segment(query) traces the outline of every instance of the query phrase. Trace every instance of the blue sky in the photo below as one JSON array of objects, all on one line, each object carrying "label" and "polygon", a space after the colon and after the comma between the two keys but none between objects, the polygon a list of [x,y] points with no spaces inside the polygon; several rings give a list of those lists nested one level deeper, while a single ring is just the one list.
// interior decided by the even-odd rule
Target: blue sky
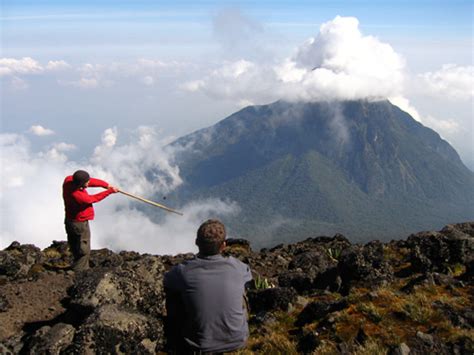
[{"label": "blue sky", "polygon": [[[54,223],[62,218],[61,200],[49,200],[49,194],[32,189],[26,182],[33,177],[37,185],[54,190],[71,169],[87,167],[92,172],[132,191],[150,196],[171,190],[179,181],[179,170],[161,147],[175,138],[215,123],[247,105],[270,103],[279,99],[294,100],[388,99],[437,132],[454,146],[467,166],[474,171],[473,105],[474,87],[473,45],[473,1],[285,1],[79,1],[3,0],[1,4],[0,101],[1,185],[1,222],[0,248],[9,240],[35,234],[34,223],[26,225],[17,219],[27,210],[42,224],[51,220],[37,243],[47,243],[53,235],[62,234],[62,226]],[[130,234],[142,228],[144,241],[156,232],[192,235],[196,225],[215,205],[231,214],[235,206],[220,203],[189,204],[185,230],[176,231],[172,221],[159,226],[130,210],[128,204],[107,202],[102,213],[105,220],[117,221],[117,207],[131,223]],[[174,182],[173,186],[138,184],[136,173],[156,166]],[[103,228],[96,240],[96,246],[109,246],[113,232]],[[38,199],[44,202],[45,216],[37,211]],[[169,252],[187,251],[177,245],[171,245]],[[130,172],[131,180],[123,175],[124,167]],[[126,235],[127,225],[121,225],[120,233]],[[128,241],[113,245],[126,248]],[[27,207],[17,201],[32,201]]]},{"label": "blue sky", "polygon": [[317,31],[318,25],[338,15],[358,17],[362,30],[389,39],[398,40],[402,38],[413,41],[471,40],[473,13],[472,2],[468,1],[257,1],[174,1],[170,3],[161,1],[2,1],[3,52],[7,55],[31,55],[31,50],[42,56],[50,47],[81,48],[87,56],[87,48],[100,46],[99,55],[108,56],[120,47],[131,47],[139,49],[148,46],[158,46],[165,52],[167,48],[176,51],[176,55],[189,55],[186,50],[203,50],[212,45],[212,15],[224,8],[239,8],[267,29],[286,37],[286,45],[295,44]]},{"label": "blue sky", "polygon": [[[224,61],[236,61],[242,59],[269,65],[289,57],[309,38],[317,35],[322,24],[332,20],[338,15],[358,18],[360,31],[366,36],[373,36],[392,47],[405,61],[405,74],[414,76],[429,72],[434,73],[448,63],[463,67],[473,66],[473,6],[471,1],[233,1],[71,1],[45,1],[3,0],[1,16],[1,58],[20,59],[26,57],[32,58],[43,66],[50,61],[64,61],[72,68],[62,79],[59,75],[16,75],[16,86],[28,86],[27,90],[11,90],[12,76],[2,76],[3,93],[2,129],[6,131],[26,130],[35,120],[69,136],[66,115],[72,118],[69,130],[78,131],[74,122],[84,115],[88,116],[84,123],[91,128],[97,139],[98,132],[108,127],[109,120],[104,115],[117,115],[119,125],[129,128],[138,124],[152,124],[157,115],[145,111],[145,107],[156,112],[157,107],[137,97],[145,95],[149,97],[169,95],[160,106],[164,115],[178,117],[171,121],[163,118],[161,125],[167,134],[180,135],[213,123],[240,108],[237,98],[221,101],[198,92],[193,97],[180,91],[178,82],[186,82],[186,78],[197,79]],[[192,69],[185,73],[160,72],[160,85],[153,85],[153,91],[139,90],[129,82],[93,92],[68,90],[54,82],[73,82],[65,77],[86,64],[108,66],[115,62],[132,63],[142,58],[165,62],[180,62]],[[192,119],[178,106],[185,97],[189,105],[198,106]],[[138,106],[143,121],[126,122],[126,116]],[[410,99],[419,102],[421,111],[430,106],[429,99],[411,95]],[[103,110],[99,117],[91,110],[85,109],[84,104],[93,103]],[[472,110],[463,102],[461,116],[472,118]],[[86,136],[78,145],[90,148],[94,143]],[[47,93],[52,96],[62,94],[64,103],[44,97]],[[30,102],[31,110],[19,106],[18,102]],[[118,112],[112,108],[118,100],[122,106]],[[130,98],[130,106],[123,102],[125,97]],[[464,151],[466,147],[457,146],[458,150]],[[257,100],[246,100],[255,103],[262,103]],[[452,137],[444,134],[454,144]],[[469,154],[463,152],[466,161]]]}]

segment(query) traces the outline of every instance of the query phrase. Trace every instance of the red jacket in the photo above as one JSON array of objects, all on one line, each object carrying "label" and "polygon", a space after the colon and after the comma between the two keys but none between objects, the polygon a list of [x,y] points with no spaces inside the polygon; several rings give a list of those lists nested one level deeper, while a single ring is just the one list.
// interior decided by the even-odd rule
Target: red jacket
[{"label": "red jacket", "polygon": [[[94,212],[93,203],[101,201],[109,195],[113,193],[113,190],[108,189],[97,194],[91,195],[88,194],[86,188],[78,188],[73,182],[73,176],[67,176],[64,181],[63,186],[63,196],[65,207],[65,211],[66,219],[80,222],[94,219]],[[101,187],[106,188],[110,185],[101,179],[90,178],[89,183],[89,187]]]}]

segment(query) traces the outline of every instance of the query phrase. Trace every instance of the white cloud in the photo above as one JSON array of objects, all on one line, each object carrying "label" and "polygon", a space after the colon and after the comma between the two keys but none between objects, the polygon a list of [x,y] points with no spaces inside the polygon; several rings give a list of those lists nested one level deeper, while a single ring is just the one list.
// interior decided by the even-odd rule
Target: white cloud
[{"label": "white cloud", "polygon": [[43,72],[44,68],[35,60],[30,57],[25,57],[21,59],[9,58],[0,58],[0,77],[5,76],[23,74],[37,74]]},{"label": "white cloud", "polygon": [[[179,168],[171,163],[173,152],[165,150],[164,145],[168,140],[163,141],[159,137],[155,129],[150,127],[142,126],[137,129],[131,136],[132,142],[128,144],[117,146],[118,133],[116,128],[107,129],[102,136],[102,144],[97,146],[91,159],[91,163],[97,166],[101,166],[101,172],[116,184],[133,193],[140,194],[152,195],[159,192],[167,193],[179,186],[182,182],[179,173]],[[120,171],[119,176],[112,173]],[[144,176],[146,172],[149,176]]]},{"label": "white cloud", "polygon": [[194,80],[196,81],[191,81],[181,84],[180,87],[181,89],[186,91],[195,92],[201,89],[201,88],[205,88],[206,84],[204,80]]},{"label": "white cloud", "polygon": [[267,67],[242,59],[234,62],[226,62],[220,67],[212,71],[205,77],[201,79],[187,82],[181,85],[181,89],[193,92],[201,91],[214,98],[222,99],[223,98],[238,102],[246,101],[259,103],[277,99],[279,96],[279,86],[273,68]]},{"label": "white cloud", "polygon": [[59,71],[71,68],[71,65],[70,65],[66,62],[64,60],[60,60],[58,61],[49,61],[46,67],[47,70],[54,71]]},{"label": "white cloud", "polygon": [[431,94],[456,100],[471,100],[474,96],[474,66],[460,66],[453,64],[444,64],[441,69],[435,72],[429,72],[419,75],[422,82],[423,88]]},{"label": "white cloud", "polygon": [[81,78],[80,80],[73,82],[69,83],[73,86],[86,89],[97,88],[99,85],[99,80],[96,78]]},{"label": "white cloud", "polygon": [[68,63],[63,60],[54,61],[49,61],[46,66],[41,65],[38,61],[30,57],[24,57],[20,59],[12,58],[0,58],[0,76],[26,75],[33,74],[39,74],[43,73],[47,71],[55,71],[67,69],[71,67]]},{"label": "white cloud", "polygon": [[397,106],[402,110],[406,112],[411,115],[414,119],[420,122],[422,121],[422,119],[417,109],[413,106],[412,105],[408,99],[402,96],[396,96],[394,97],[390,97],[389,99],[391,103]]},{"label": "white cloud", "polygon": [[73,150],[77,149],[77,147],[73,144],[66,143],[64,142],[59,142],[61,143],[56,143],[52,146],[59,151],[64,152],[72,151]]},{"label": "white cloud", "polygon": [[52,130],[44,127],[40,125],[34,125],[30,127],[29,132],[37,136],[46,136],[53,135],[55,132]]},{"label": "white cloud", "polygon": [[[166,214],[164,220],[159,223],[154,222],[143,212],[136,209],[117,209],[111,204],[105,204],[100,224],[96,223],[95,231],[100,237],[101,246],[105,246],[114,249],[132,250],[144,253],[174,254],[178,252],[198,252],[195,244],[196,230],[203,221],[212,217],[230,215],[238,213],[239,209],[235,203],[231,203],[216,199],[210,199],[199,201],[194,201],[184,206],[181,210],[185,216],[180,216],[170,213]],[[129,202],[125,196],[113,196],[123,202]]]},{"label": "white cloud", "polygon": [[75,145],[63,142],[59,142],[61,143],[55,143],[49,148],[44,152],[42,152],[38,153],[38,157],[46,158],[49,161],[59,162],[59,163],[63,162],[67,162],[68,158],[66,154],[64,153],[77,149]]},{"label": "white cloud", "polygon": [[277,99],[300,100],[383,98],[400,94],[403,88],[403,80],[404,60],[388,45],[371,36],[365,36],[359,31],[357,18],[337,16],[335,19],[321,25],[319,34],[299,47],[292,58],[287,58],[273,67],[265,66],[244,60],[226,63],[202,79],[186,83],[182,88],[192,91],[201,90],[214,97],[222,97],[236,101],[245,100],[256,102],[264,102]]},{"label": "white cloud", "polygon": [[[86,169],[93,176],[103,179],[125,190],[149,199],[169,193],[181,183],[178,167],[172,164],[173,151],[163,149],[163,142],[169,142],[167,138],[160,139],[152,127],[140,127],[131,135],[129,144],[119,144],[117,130],[110,129],[105,132],[100,147],[91,158],[81,163],[68,160],[64,153],[76,148],[72,145],[64,142],[54,144],[42,152],[33,153],[25,136],[14,134],[0,134],[1,161],[0,182],[0,215],[2,228],[0,232],[0,250],[15,240],[24,243],[32,243],[41,247],[46,247],[54,240],[65,240],[63,203],[60,191],[64,177],[79,169]],[[207,218],[223,216],[238,212],[238,206],[232,203],[218,200],[191,201],[181,208],[185,216],[178,216],[138,202],[121,194],[115,194],[95,205],[97,218],[92,224],[92,244],[94,248],[107,247],[117,250],[125,249],[158,254],[195,251],[194,241],[196,230],[201,222]],[[24,220],[24,215],[28,216],[28,224]],[[161,221],[157,221],[156,216],[163,217]],[[96,189],[90,189],[91,194]]]}]

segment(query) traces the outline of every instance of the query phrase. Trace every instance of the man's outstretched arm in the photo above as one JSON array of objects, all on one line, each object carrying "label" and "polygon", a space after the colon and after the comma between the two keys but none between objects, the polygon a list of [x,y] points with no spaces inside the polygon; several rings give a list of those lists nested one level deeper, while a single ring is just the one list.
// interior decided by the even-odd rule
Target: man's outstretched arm
[{"label": "man's outstretched arm", "polygon": [[111,194],[117,192],[116,189],[112,188],[108,188],[108,189],[97,194],[91,195],[87,194],[87,192],[79,190],[75,191],[72,195],[73,197],[79,204],[84,205],[90,204],[98,202],[102,200]]}]

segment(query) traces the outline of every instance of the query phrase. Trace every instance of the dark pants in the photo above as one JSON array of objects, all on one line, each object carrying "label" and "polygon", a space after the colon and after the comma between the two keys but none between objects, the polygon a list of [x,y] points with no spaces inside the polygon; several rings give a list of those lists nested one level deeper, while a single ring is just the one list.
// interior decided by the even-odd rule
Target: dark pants
[{"label": "dark pants", "polygon": [[89,269],[90,246],[90,230],[88,221],[78,222],[66,220],[65,225],[67,236],[69,246],[74,258],[73,269],[75,271],[80,271]]}]

